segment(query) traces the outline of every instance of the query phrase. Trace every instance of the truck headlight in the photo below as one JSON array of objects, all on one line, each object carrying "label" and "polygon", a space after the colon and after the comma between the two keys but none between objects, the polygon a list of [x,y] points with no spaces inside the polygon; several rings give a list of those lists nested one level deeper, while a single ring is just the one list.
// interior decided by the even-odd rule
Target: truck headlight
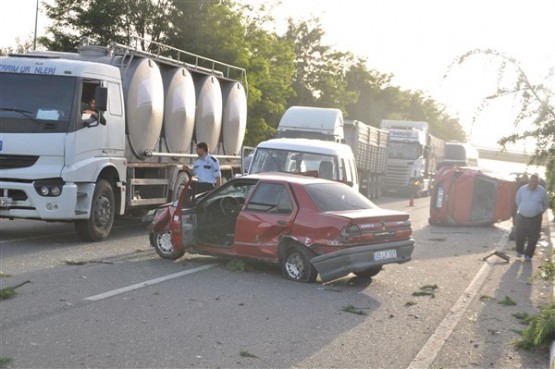
[{"label": "truck headlight", "polygon": [[39,180],[34,183],[35,190],[42,196],[49,197],[57,197],[61,195],[64,182],[60,179],[49,179],[45,180]]}]

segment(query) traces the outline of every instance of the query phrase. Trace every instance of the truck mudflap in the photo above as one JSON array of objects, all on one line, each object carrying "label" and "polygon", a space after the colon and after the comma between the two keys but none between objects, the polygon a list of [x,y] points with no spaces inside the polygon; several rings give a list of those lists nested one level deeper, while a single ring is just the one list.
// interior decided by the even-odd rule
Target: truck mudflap
[{"label": "truck mudflap", "polygon": [[400,264],[410,261],[412,253],[414,249],[414,238],[409,240],[353,247],[314,257],[310,261],[318,271],[321,281],[325,282],[345,276],[352,272],[362,272],[371,268],[382,265],[396,263]]}]

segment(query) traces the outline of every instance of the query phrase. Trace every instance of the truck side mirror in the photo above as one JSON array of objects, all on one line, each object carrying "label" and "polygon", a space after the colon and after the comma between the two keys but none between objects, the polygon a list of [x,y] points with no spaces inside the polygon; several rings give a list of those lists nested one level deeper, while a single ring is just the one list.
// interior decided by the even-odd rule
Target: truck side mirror
[{"label": "truck side mirror", "polygon": [[97,86],[95,90],[95,95],[97,111],[99,112],[103,112],[107,110],[107,97],[108,91],[106,87],[103,87]]}]

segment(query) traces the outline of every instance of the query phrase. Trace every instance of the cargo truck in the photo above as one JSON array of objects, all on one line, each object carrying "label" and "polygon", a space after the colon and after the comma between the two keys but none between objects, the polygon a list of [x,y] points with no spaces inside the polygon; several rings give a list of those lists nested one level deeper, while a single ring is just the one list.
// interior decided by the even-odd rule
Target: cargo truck
[{"label": "cargo truck", "polygon": [[[89,39],[83,39],[77,53],[37,51],[0,57],[0,218],[74,222],[77,234],[82,240],[99,241],[108,238],[116,216],[143,214],[146,210],[174,199],[187,179],[185,169],[197,155],[192,152],[196,142],[207,142],[211,151],[221,161],[222,177],[230,178],[241,171],[241,148],[246,127],[246,75],[244,69],[152,42],[157,52],[144,52],[139,46],[146,40],[134,39],[127,45],[115,43],[107,47],[94,45]],[[96,96],[98,112],[104,118],[96,120],[82,114],[83,103]]]},{"label": "cargo truck", "polygon": [[437,166],[443,160],[445,147],[444,141],[429,134],[428,122],[393,120],[382,120],[379,127],[389,131],[387,173],[384,179],[383,192],[393,192],[416,197],[430,194]]},{"label": "cargo truck", "polygon": [[388,132],[365,124],[359,121],[352,121],[344,120],[340,109],[299,106],[294,106],[287,109],[281,119],[277,129],[276,138],[260,143],[256,149],[249,172],[254,173],[271,170],[270,159],[273,155],[279,158],[280,165],[278,170],[298,172],[313,171],[321,176],[340,181],[346,182],[370,199],[377,198],[381,193],[382,179],[385,173],[387,158],[387,152]]}]

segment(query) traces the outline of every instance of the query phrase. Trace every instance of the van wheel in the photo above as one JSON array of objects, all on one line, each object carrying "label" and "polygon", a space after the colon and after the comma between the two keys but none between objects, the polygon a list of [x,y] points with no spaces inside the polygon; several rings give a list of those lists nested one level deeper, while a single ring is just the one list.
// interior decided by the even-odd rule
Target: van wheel
[{"label": "van wheel", "polygon": [[109,182],[105,180],[101,180],[96,184],[93,196],[90,219],[84,220],[76,220],[74,224],[76,232],[79,238],[84,241],[90,241],[94,242],[101,241],[107,238],[112,228],[115,215],[115,202],[113,189]]},{"label": "van wheel", "polygon": [[309,262],[312,256],[306,249],[301,246],[293,246],[287,250],[286,256],[282,261],[282,271],[285,278],[290,280],[302,282],[313,283],[317,277],[317,272],[313,265]]}]

